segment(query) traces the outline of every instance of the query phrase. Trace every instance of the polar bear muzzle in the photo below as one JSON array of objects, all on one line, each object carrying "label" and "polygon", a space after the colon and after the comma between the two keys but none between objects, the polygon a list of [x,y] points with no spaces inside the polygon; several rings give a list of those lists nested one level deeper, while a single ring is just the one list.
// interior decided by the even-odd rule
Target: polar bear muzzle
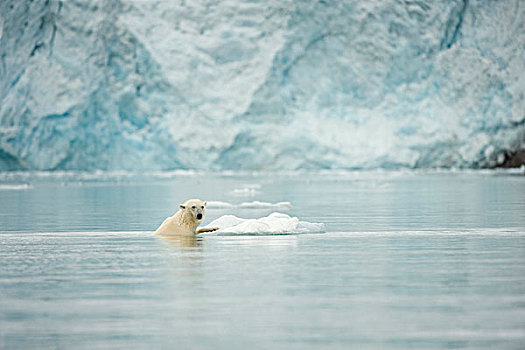
[{"label": "polar bear muzzle", "polygon": [[180,209],[184,212],[193,216],[193,220],[195,220],[199,221],[203,219],[205,214],[205,209],[207,202],[203,202],[197,199],[187,200],[184,204],[179,205]]}]

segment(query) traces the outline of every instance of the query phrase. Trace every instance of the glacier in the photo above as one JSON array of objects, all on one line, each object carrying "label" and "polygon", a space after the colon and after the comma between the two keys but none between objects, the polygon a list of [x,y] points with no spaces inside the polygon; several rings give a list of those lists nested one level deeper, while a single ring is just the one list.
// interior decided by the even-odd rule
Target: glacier
[{"label": "glacier", "polygon": [[515,154],[525,154],[525,4],[520,0],[485,1],[481,0],[402,1],[198,0],[187,1],[127,0],[4,0],[0,2],[0,170],[255,170],[492,167],[508,164]]}]

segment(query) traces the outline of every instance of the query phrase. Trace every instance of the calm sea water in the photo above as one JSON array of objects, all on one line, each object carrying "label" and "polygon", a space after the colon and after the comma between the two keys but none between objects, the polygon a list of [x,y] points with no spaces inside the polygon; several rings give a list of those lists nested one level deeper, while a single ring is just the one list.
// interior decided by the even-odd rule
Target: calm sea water
[{"label": "calm sea water", "polygon": [[[495,173],[436,173],[358,172],[335,174],[153,174],[0,174],[0,348],[11,349],[129,348],[230,349],[525,349],[525,176]],[[180,240],[163,240],[150,233],[185,200],[193,197],[237,203],[257,200],[270,202],[291,201],[292,209],[281,211],[307,221],[325,223],[327,232],[323,234],[268,236],[222,236]],[[268,215],[272,209],[208,209],[205,223],[225,214],[254,218]]]}]

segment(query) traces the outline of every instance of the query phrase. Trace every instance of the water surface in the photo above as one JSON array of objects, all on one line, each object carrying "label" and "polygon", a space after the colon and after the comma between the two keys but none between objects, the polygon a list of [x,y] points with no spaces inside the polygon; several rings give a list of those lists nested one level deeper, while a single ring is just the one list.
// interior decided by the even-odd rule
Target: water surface
[{"label": "water surface", "polygon": [[[334,174],[179,174],[148,176],[124,174],[3,174],[0,190],[0,348],[129,348],[254,349],[383,349],[387,348],[522,349],[525,342],[525,176],[491,173],[436,173],[362,172]],[[270,202],[291,201],[292,208],[281,211],[307,221],[325,223],[327,233],[298,235],[208,237],[193,239],[159,239],[150,233],[185,200],[192,197],[236,203],[257,200]],[[235,208],[209,209],[205,223],[226,214],[250,218],[266,216],[274,210]]]}]

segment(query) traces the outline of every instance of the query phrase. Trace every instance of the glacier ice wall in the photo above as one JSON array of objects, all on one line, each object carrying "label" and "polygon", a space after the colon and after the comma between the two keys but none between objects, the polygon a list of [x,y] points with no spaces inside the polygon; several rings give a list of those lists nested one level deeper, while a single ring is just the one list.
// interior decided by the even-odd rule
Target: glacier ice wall
[{"label": "glacier ice wall", "polygon": [[194,0],[190,1],[76,0],[5,0],[0,3],[0,170],[23,169],[250,169],[387,168],[398,167],[489,167],[504,162],[509,155],[525,148],[525,4],[520,0],[484,1],[479,0],[405,1]]}]

